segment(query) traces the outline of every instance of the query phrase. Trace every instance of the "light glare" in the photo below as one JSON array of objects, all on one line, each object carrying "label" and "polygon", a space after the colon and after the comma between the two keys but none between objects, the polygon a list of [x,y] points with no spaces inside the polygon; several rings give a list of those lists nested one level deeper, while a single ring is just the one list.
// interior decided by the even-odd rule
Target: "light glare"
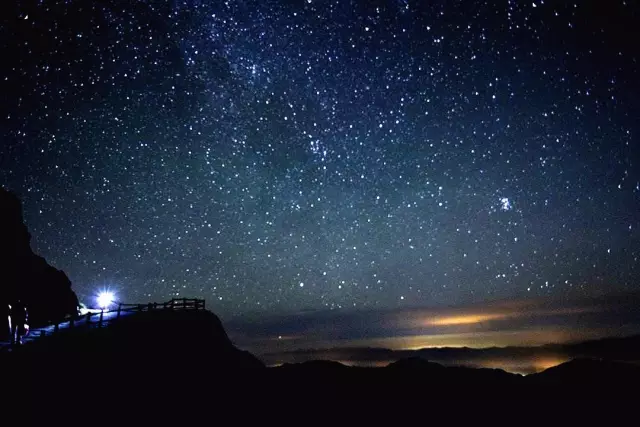
[{"label": "light glare", "polygon": [[113,292],[107,291],[101,291],[97,297],[97,302],[98,306],[102,309],[106,309],[107,308],[114,302],[115,298]]}]

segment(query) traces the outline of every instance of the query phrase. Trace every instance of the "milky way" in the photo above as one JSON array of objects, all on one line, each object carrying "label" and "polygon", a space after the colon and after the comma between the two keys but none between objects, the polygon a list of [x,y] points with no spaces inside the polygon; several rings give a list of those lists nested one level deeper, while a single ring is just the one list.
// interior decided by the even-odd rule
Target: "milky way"
[{"label": "milky way", "polygon": [[506,298],[591,295],[640,289],[640,147],[639,5],[631,1],[584,2],[532,1],[229,1],[40,1],[2,5],[1,22],[0,184],[21,195],[34,249],[69,274],[81,298],[88,299],[96,289],[110,287],[125,301],[161,301],[176,296],[204,297],[219,314],[291,312],[306,309],[352,309],[450,305]]}]

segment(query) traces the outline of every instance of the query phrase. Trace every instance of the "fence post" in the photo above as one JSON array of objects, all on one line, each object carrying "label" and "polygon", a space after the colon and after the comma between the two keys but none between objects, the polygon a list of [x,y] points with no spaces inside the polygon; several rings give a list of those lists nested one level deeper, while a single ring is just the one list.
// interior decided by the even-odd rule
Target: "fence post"
[{"label": "fence post", "polygon": [[59,330],[59,323],[56,323],[54,327],[54,333],[57,333]]},{"label": "fence post", "polygon": [[102,327],[103,322],[103,318],[104,310],[101,310],[99,319],[99,323],[98,327]]},{"label": "fence post", "polygon": [[153,310],[156,310],[158,306],[157,302],[154,302],[153,305]]},{"label": "fence post", "polygon": [[118,305],[117,314],[117,318],[119,318],[121,314],[121,311],[122,303],[119,303]]}]

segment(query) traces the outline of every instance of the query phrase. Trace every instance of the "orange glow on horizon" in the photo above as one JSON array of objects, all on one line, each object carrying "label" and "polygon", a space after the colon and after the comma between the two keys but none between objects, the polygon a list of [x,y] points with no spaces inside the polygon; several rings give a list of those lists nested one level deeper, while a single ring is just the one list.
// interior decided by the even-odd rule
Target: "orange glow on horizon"
[{"label": "orange glow on horizon", "polygon": [[533,365],[538,373],[545,370],[559,365],[568,361],[570,358],[550,357],[542,358],[536,360]]},{"label": "orange glow on horizon", "polygon": [[427,334],[377,338],[373,339],[347,340],[337,343],[327,343],[326,347],[349,347],[378,347],[396,350],[418,350],[423,348],[446,347],[457,348],[462,347],[479,348],[517,346],[538,346],[553,343],[560,343],[585,340],[603,336],[603,331],[587,329],[578,332],[559,328],[548,328],[544,329],[507,330],[462,332],[443,334]]},{"label": "orange glow on horizon", "polygon": [[494,320],[498,320],[510,317],[505,314],[470,314],[468,315],[452,316],[442,317],[431,319],[427,321],[427,325],[434,326],[449,326],[462,325],[475,324],[489,321]]}]

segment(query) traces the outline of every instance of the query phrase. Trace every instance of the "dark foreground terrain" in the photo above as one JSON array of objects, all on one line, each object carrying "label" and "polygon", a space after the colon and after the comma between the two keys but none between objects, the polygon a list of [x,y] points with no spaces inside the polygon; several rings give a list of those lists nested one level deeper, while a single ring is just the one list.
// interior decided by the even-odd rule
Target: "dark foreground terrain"
[{"label": "dark foreground terrain", "polygon": [[235,420],[302,412],[308,415],[347,413],[376,418],[376,411],[399,410],[415,419],[426,416],[422,408],[435,408],[434,402],[441,401],[449,405],[467,401],[495,406],[495,410],[513,407],[506,402],[527,406],[532,399],[542,399],[553,405],[560,402],[592,400],[618,402],[635,398],[640,380],[640,368],[634,364],[592,359],[577,359],[534,375],[524,376],[508,373],[501,370],[447,367],[418,358],[403,359],[384,368],[357,368],[326,361],[288,364],[275,368],[267,368],[255,357],[234,347],[216,316],[209,311],[154,311],[125,317],[101,329],[62,331],[56,335],[39,339],[14,351],[0,354],[4,389],[9,391],[2,401],[3,412],[22,406],[28,408],[14,412],[32,417],[46,417],[54,411],[69,411],[69,424],[80,413],[106,420],[126,414],[154,417],[167,413],[184,413],[196,419],[223,416]]}]

